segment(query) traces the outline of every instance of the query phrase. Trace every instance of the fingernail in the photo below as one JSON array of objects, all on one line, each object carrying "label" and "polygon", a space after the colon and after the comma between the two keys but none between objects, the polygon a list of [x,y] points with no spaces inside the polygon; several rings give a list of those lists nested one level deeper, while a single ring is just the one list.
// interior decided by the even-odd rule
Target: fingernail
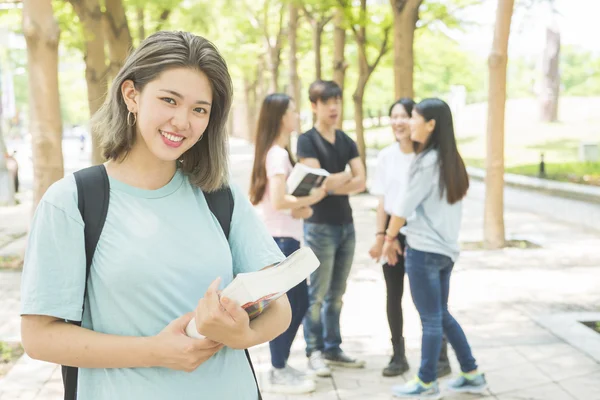
[{"label": "fingernail", "polygon": [[221,298],[221,302],[224,306],[225,305],[229,304],[230,300],[226,297],[222,297],[224,298]]}]

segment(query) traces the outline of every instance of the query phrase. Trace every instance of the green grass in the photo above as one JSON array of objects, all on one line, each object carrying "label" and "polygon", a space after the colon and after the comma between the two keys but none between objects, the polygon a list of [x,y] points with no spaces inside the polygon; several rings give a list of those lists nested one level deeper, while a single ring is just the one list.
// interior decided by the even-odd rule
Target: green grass
[{"label": "green grass", "polygon": [[585,322],[580,322],[583,324],[596,332],[600,334],[600,321],[583,321]]},{"label": "green grass", "polygon": [[0,377],[6,374],[15,362],[23,355],[24,351],[20,343],[12,342],[9,343],[0,341]]},{"label": "green grass", "polygon": [[[545,178],[558,181],[592,185],[596,186],[600,186],[600,163],[567,162],[565,163],[553,163],[545,164]],[[506,167],[504,172],[535,177],[539,177],[539,163],[537,164],[528,164]],[[466,165],[478,168],[485,168],[485,159],[472,159],[464,158]]]},{"label": "green grass", "polygon": [[[546,178],[552,180],[600,186],[600,163],[590,163],[573,162],[569,163],[554,163],[545,165]],[[528,165],[516,166],[507,168],[506,172],[523,175],[532,176],[539,176],[539,164]]]},{"label": "green grass", "polygon": [[463,160],[467,166],[469,166],[477,168],[484,168],[486,167],[484,159],[477,159],[467,158],[463,158]]},{"label": "green grass", "polygon": [[23,256],[15,254],[0,256],[0,271],[5,270],[17,270],[22,269],[23,263]]}]

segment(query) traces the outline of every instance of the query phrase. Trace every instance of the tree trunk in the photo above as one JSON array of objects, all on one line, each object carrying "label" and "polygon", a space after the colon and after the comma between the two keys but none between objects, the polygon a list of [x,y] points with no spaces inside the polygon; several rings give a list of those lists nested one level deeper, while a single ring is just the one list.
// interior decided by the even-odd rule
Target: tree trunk
[{"label": "tree trunk", "polygon": [[354,118],[356,127],[355,129],[358,148],[361,160],[366,171],[366,145],[364,135],[363,118],[364,120],[363,102],[365,87],[370,75],[363,75],[362,70],[360,76],[359,76],[356,89],[353,95],[354,111]]},{"label": "tree trunk", "polygon": [[145,27],[145,23],[144,19],[145,19],[143,6],[139,6],[137,9],[137,22],[139,41],[138,45],[144,40],[146,36]]},{"label": "tree trunk", "polygon": [[[11,206],[16,204],[15,195],[15,183],[12,174],[9,170],[7,160],[5,156],[7,151],[2,132],[2,127],[0,123],[0,206]],[[2,121],[2,105],[0,101],[0,121]],[[0,95],[3,89],[0,86]]]},{"label": "tree trunk", "polygon": [[366,0],[360,0],[361,24],[358,29],[353,28],[354,35],[358,52],[358,64],[359,74],[356,88],[353,95],[355,127],[358,147],[362,163],[366,171],[366,146],[364,136],[363,120],[364,116],[363,105],[364,92],[369,79],[381,60],[383,56],[388,50],[389,31],[391,27],[384,28],[384,37],[376,59],[372,64],[369,64],[367,54],[367,22],[368,20]]},{"label": "tree trunk", "polygon": [[342,100],[339,120],[337,125],[338,129],[342,129],[344,115],[343,98],[345,78],[345,73],[348,66],[345,60],[346,28],[344,27],[343,12],[338,9],[335,14],[334,21],[335,25],[334,32],[334,48],[333,52],[334,56],[333,63],[333,81],[337,83],[342,90]]},{"label": "tree trunk", "polygon": [[[2,127],[3,115],[3,108],[2,101],[0,101],[0,206],[4,206],[15,205],[16,202],[15,197],[15,190],[16,190],[14,177],[9,169],[8,161],[4,155],[8,153],[3,135]],[[0,98],[2,98],[3,91],[7,91],[9,89],[2,87],[2,80],[0,79]],[[2,76],[2,70],[0,67],[0,77]]]},{"label": "tree trunk", "polygon": [[543,82],[540,95],[541,119],[544,122],[556,122],[558,119],[558,105],[560,85],[560,74],[559,70],[560,50],[560,33],[557,25],[553,24],[547,27],[546,34],[546,45],[543,56]]},{"label": "tree trunk", "polygon": [[27,50],[29,85],[29,129],[32,139],[32,144],[34,179],[33,204],[34,210],[41,198],[51,184],[63,177],[64,173],[62,147],[62,125],[60,109],[58,77],[58,48],[60,32],[57,22],[54,17],[51,2],[44,0],[23,0],[23,31],[27,45]]},{"label": "tree trunk", "polygon": [[[358,66],[359,74],[356,88],[353,94],[355,129],[358,148],[362,163],[366,171],[366,145],[364,137],[364,130],[363,123],[364,117],[363,102],[365,89],[372,71],[368,63],[366,45],[366,27],[362,26],[359,35],[356,39],[358,51]],[[366,6],[366,0],[360,2]]]},{"label": "tree trunk", "polygon": [[246,127],[245,138],[250,141],[252,141],[252,135],[253,137],[252,129],[254,117],[252,112],[255,111],[251,109],[253,101],[252,98],[252,94],[253,88],[247,77],[244,77],[244,97],[246,105],[245,107]]},{"label": "tree trunk", "polygon": [[170,15],[172,10],[170,9],[164,9],[159,17],[155,30],[155,32],[161,31],[162,30],[164,25],[168,19]]},{"label": "tree trunk", "polygon": [[[70,0],[71,3],[81,22],[85,40],[84,60],[86,65],[86,78],[90,116],[95,113],[103,103],[108,90],[107,79],[108,68],[106,62],[104,47],[105,43],[102,22],[102,14],[98,0]],[[101,164],[104,160],[99,149],[99,141],[94,132],[91,132],[92,144],[92,164]]]},{"label": "tree trunk", "polygon": [[319,22],[315,22],[314,26],[313,35],[313,42],[315,57],[315,76],[316,80],[322,80],[322,72],[321,49],[321,43],[322,35],[324,28]]},{"label": "tree trunk", "polygon": [[[301,98],[300,81],[298,73],[297,46],[297,35],[299,12],[297,5],[290,3],[289,7],[290,19],[288,35],[289,47],[289,80],[290,84],[288,90],[288,94],[293,98],[294,98],[298,115],[300,115]],[[299,116],[296,125],[296,130],[299,134],[301,130],[301,121]]]},{"label": "tree trunk", "polygon": [[423,0],[390,0],[394,17],[394,36],[393,40],[394,52],[394,70],[395,98],[407,97],[414,98],[413,80],[414,68],[414,55],[413,51],[414,37],[414,33],[418,19],[418,10]]},{"label": "tree trunk", "polygon": [[[254,142],[255,138],[255,132],[258,115],[258,95],[259,75],[255,75],[254,78],[250,78],[248,72],[244,77],[244,89],[246,105],[246,110],[247,140]],[[257,71],[260,71],[260,67],[257,67]]]},{"label": "tree trunk", "polygon": [[484,221],[484,236],[486,247],[494,249],[503,247],[505,243],[505,231],[503,213],[504,165],[504,130],[506,91],[507,55],[511,21],[514,4],[514,0],[498,0],[495,28],[492,49],[488,59],[489,77],[488,108],[487,137],[486,175],[485,182],[486,187]]},{"label": "tree trunk", "polygon": [[272,93],[278,92],[278,80],[279,74],[280,54],[280,50],[276,47],[268,47],[269,57],[269,63],[270,77],[269,92]]},{"label": "tree trunk", "polygon": [[[269,80],[266,72],[268,69],[267,61],[264,56],[261,56],[258,61],[255,78],[256,85],[254,100],[254,105],[257,113],[265,97],[269,94],[269,90],[270,80]],[[258,117],[258,114],[256,114],[256,121]]]},{"label": "tree trunk", "polygon": [[132,47],[132,40],[124,8],[121,0],[106,0],[106,10],[104,14],[104,22],[106,37],[108,43],[110,66],[110,78],[114,77],[118,73],[122,66]]}]

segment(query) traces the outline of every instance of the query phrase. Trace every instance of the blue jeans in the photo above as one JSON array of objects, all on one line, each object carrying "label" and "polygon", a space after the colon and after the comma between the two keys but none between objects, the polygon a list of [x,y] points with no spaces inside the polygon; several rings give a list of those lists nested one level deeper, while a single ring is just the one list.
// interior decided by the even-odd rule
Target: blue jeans
[{"label": "blue jeans", "polygon": [[305,221],[304,228],[305,242],[314,252],[320,262],[319,268],[311,274],[308,292],[309,296],[309,308],[303,322],[307,357],[316,350],[333,354],[341,351],[340,346],[342,342],[340,328],[340,317],[346,285],[353,261],[355,246],[355,232],[353,224],[337,225],[309,223]]},{"label": "blue jeans", "polygon": [[[304,280],[296,286],[288,291],[287,295],[290,303],[292,314],[291,322],[287,330],[269,343],[272,366],[276,368],[284,368],[289,358],[291,346],[308,308],[308,295],[307,282]],[[286,257],[300,248],[300,242],[295,239],[286,237],[276,237],[274,238],[280,249]]]},{"label": "blue jeans", "polygon": [[452,259],[444,255],[419,251],[408,247],[405,268],[408,275],[413,301],[419,313],[423,329],[421,363],[418,375],[423,382],[428,383],[436,380],[437,365],[441,348],[443,334],[445,334],[448,340],[454,349],[463,372],[468,372],[478,369],[466,337],[461,327],[448,311],[448,299],[451,273],[454,265]]}]

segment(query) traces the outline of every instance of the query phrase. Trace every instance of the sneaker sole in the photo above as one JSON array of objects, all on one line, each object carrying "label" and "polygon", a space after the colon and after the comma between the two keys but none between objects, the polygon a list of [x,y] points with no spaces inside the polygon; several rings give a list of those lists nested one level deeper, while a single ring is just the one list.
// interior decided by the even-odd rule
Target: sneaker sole
[{"label": "sneaker sole", "polygon": [[394,399],[395,398],[405,398],[417,400],[439,400],[443,397],[440,392],[440,394],[434,395],[419,396],[411,395],[399,395],[393,394]]},{"label": "sneaker sole", "polygon": [[452,392],[459,393],[460,393],[481,394],[488,390],[488,386],[486,385],[480,388],[455,388],[447,387],[448,390]]},{"label": "sneaker sole", "polygon": [[266,392],[280,394],[293,394],[291,395],[300,394],[306,394],[313,393],[316,389],[316,384],[309,387],[296,387],[284,385],[276,384],[269,384],[265,389]]},{"label": "sneaker sole", "polygon": [[405,369],[407,370],[399,371],[389,372],[384,370],[383,372],[382,370],[382,376],[385,377],[395,377],[400,376],[409,371],[409,369]]},{"label": "sneaker sole", "polygon": [[308,371],[305,376],[310,379],[318,377],[324,378],[328,378],[332,376],[332,375],[331,371],[318,371],[310,370],[312,371]]},{"label": "sneaker sole", "polygon": [[346,363],[335,361],[329,360],[325,360],[325,363],[328,365],[340,367],[345,368],[359,369],[365,367],[366,363]]}]

